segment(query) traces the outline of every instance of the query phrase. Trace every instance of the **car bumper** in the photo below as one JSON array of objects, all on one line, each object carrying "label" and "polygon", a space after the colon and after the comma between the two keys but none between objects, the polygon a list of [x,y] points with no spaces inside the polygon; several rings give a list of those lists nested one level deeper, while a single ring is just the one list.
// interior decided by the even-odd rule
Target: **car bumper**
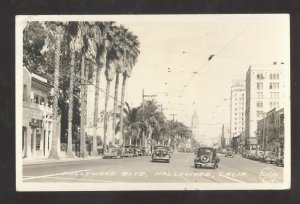
[{"label": "car bumper", "polygon": [[165,161],[170,159],[170,157],[154,157],[156,156],[152,157],[152,160],[158,161],[162,160],[160,161]]},{"label": "car bumper", "polygon": [[198,161],[194,161],[194,164],[197,165],[201,166],[202,167],[214,167],[215,165],[215,163],[203,163]]}]

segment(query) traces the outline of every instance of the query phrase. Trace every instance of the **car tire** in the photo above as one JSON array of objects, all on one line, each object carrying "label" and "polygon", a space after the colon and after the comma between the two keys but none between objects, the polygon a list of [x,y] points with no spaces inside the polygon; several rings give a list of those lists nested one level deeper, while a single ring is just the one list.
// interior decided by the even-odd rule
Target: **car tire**
[{"label": "car tire", "polygon": [[194,168],[198,168],[198,165],[197,164],[193,165],[196,167]]}]

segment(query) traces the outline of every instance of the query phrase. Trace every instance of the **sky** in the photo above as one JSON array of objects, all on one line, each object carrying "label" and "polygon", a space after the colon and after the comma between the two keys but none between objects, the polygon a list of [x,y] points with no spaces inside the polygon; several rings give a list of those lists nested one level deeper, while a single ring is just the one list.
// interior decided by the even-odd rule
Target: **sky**
[{"label": "sky", "polygon": [[[233,79],[245,79],[246,72],[250,65],[265,64],[271,64],[275,61],[287,62],[289,51],[289,23],[287,15],[186,15],[172,16],[149,16],[134,18],[124,18],[115,22],[122,24],[138,36],[140,43],[140,54],[127,85],[126,99],[132,107],[140,105],[142,98],[142,89],[148,95],[158,95],[154,99],[161,105],[167,118],[171,120],[174,115],[175,120],[183,122],[187,125],[191,125],[191,118],[194,111],[199,115],[200,133],[212,138],[217,137],[221,132],[222,123],[229,123],[230,117],[229,106],[230,89]],[[215,56],[208,62],[209,55]]]}]

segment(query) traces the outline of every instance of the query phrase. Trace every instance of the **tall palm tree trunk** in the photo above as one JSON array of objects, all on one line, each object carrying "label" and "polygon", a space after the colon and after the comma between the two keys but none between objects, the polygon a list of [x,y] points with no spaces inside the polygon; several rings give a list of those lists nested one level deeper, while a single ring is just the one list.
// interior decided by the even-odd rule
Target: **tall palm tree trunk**
[{"label": "tall palm tree trunk", "polygon": [[74,155],[72,149],[72,129],[73,111],[73,88],[74,76],[75,56],[75,52],[73,52],[71,53],[70,70],[70,75],[69,100],[68,117],[68,135],[67,152],[67,157],[74,157]]},{"label": "tall palm tree trunk", "polygon": [[115,87],[114,98],[113,116],[112,128],[113,132],[112,137],[112,144],[115,145],[115,136],[116,120],[116,114],[118,102],[118,95],[119,79],[119,72],[117,72],[116,75]]},{"label": "tall palm tree trunk", "polygon": [[54,69],[54,87],[53,106],[53,122],[52,139],[52,143],[51,150],[49,156],[49,158],[54,159],[59,159],[58,146],[58,139],[60,138],[58,134],[58,128],[61,128],[57,126],[58,120],[57,122],[58,114],[58,108],[59,88],[59,73],[60,65],[61,47],[62,33],[62,29],[59,25],[56,30],[57,37],[55,43],[55,53],[54,62],[55,60]]},{"label": "tall palm tree trunk", "polygon": [[86,91],[87,93],[86,85],[84,84],[88,83],[86,81],[85,71],[86,73],[85,60],[85,56],[83,53],[81,61],[81,109],[80,128],[80,157],[84,158],[85,157],[87,156],[86,152],[85,143],[85,131],[86,107]]},{"label": "tall palm tree trunk", "polygon": [[126,79],[128,77],[124,74],[123,75],[122,87],[121,94],[121,106],[120,111],[121,109],[120,114],[120,129],[121,137],[123,141],[123,150],[125,150],[125,137],[123,129],[123,111],[125,96]]},{"label": "tall palm tree trunk", "polygon": [[97,129],[98,119],[98,115],[99,97],[100,82],[101,72],[101,68],[98,63],[97,65],[96,78],[95,96],[94,111],[93,132],[93,149],[92,154],[93,156],[97,156],[98,155],[97,148],[97,133],[98,127]]},{"label": "tall palm tree trunk", "polygon": [[110,88],[111,81],[109,80],[107,80],[106,89],[105,104],[105,108],[104,112],[105,110],[104,117],[104,132],[103,145],[103,149],[105,152],[106,144],[107,131],[108,121],[108,115],[107,111],[108,107],[109,96]]}]

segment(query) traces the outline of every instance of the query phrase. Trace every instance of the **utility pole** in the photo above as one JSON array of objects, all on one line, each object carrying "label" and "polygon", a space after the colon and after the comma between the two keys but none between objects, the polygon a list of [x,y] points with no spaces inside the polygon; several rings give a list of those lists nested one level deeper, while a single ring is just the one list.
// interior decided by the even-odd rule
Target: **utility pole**
[{"label": "utility pole", "polygon": [[172,119],[174,123],[174,116],[178,114],[169,114],[172,115],[173,119]]}]

